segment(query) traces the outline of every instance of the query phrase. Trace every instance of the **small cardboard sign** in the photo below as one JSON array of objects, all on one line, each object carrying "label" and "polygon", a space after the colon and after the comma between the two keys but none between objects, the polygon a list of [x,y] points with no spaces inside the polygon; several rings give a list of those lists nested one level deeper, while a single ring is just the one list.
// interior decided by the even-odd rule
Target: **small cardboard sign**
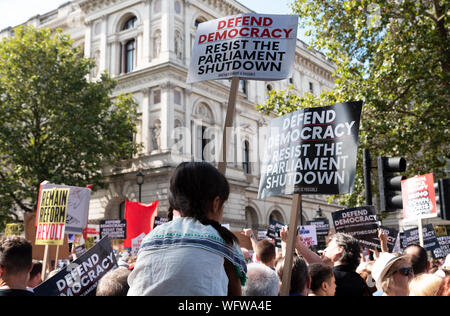
[{"label": "small cardboard sign", "polygon": [[317,235],[316,230],[316,226],[314,225],[308,225],[304,226],[300,226],[298,227],[298,231],[301,237],[303,243],[308,247],[318,245]]}]

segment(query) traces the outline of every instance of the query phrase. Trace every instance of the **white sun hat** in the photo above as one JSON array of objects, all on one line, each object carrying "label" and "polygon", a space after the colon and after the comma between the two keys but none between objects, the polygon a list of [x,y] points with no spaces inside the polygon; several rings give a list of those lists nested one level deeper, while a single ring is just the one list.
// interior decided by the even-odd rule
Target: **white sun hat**
[{"label": "white sun hat", "polygon": [[390,253],[384,252],[383,251],[372,267],[372,276],[376,283],[377,290],[378,288],[381,292],[382,288],[381,284],[384,277],[394,263],[399,260],[405,257],[406,256],[398,256]]}]

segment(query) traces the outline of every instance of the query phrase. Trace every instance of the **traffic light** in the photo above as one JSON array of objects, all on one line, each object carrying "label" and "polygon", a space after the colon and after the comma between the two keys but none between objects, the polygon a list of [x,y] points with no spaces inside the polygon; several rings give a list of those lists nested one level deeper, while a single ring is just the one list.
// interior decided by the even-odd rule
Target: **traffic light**
[{"label": "traffic light", "polygon": [[440,205],[440,215],[443,220],[450,220],[450,179],[441,179],[435,184],[436,196],[436,204]]},{"label": "traffic light", "polygon": [[401,181],[406,179],[406,177],[401,175],[397,175],[394,173],[404,172],[406,169],[406,160],[403,158],[398,158],[378,157],[378,177],[379,183],[380,205],[381,212],[393,212],[403,208],[403,204],[401,192]]}]

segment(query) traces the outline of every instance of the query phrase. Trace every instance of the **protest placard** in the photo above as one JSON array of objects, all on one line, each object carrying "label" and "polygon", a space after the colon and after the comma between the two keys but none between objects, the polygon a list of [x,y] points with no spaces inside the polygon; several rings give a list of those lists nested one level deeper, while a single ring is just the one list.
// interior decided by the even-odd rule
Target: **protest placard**
[{"label": "protest placard", "polygon": [[419,219],[435,217],[437,216],[437,211],[435,198],[434,179],[433,174],[426,174],[407,179],[402,181],[403,219]]},{"label": "protest placard", "polygon": [[325,218],[321,219],[316,219],[308,221],[306,221],[306,224],[309,225],[314,225],[316,229],[317,236],[328,236],[330,228],[329,220]]},{"label": "protest placard", "polygon": [[258,198],[263,199],[273,196],[280,196],[294,194],[341,194],[350,193],[353,189],[355,177],[360,120],[362,109],[362,102],[349,102],[326,107],[303,109],[270,121],[267,133],[267,142],[261,175]]},{"label": "protest placard", "polygon": [[5,229],[5,236],[14,235],[21,235],[21,234],[23,231],[23,225],[22,225],[18,223],[7,223]]},{"label": "protest placard", "polygon": [[267,237],[267,230],[257,230],[257,236],[256,236],[258,241],[262,240],[267,239],[268,235]]},{"label": "protest placard", "polygon": [[109,271],[118,267],[117,262],[108,236],[96,244],[89,250],[80,257],[54,276],[43,283],[34,289],[35,294],[39,296],[85,296],[95,291],[99,280]]},{"label": "protest placard", "polygon": [[[389,252],[393,252],[395,246],[399,235],[399,231],[396,229],[383,226],[379,226],[387,236],[387,244],[389,251]],[[373,239],[373,243],[378,245],[377,246],[377,250],[381,252],[381,246],[378,237],[377,237]]]},{"label": "protest placard", "polygon": [[156,216],[154,221],[154,225],[153,229],[160,225],[161,225],[168,222],[169,220],[168,218],[164,217],[162,217]]},{"label": "protest placard", "polygon": [[246,13],[233,16],[229,16],[199,24],[193,48],[187,83],[191,83],[208,80],[225,79],[236,77],[247,79],[272,81],[285,79],[291,76],[295,59],[295,54],[297,39],[298,15],[267,15]]},{"label": "protest placard", "polygon": [[138,253],[143,240],[144,239],[146,235],[145,233],[141,233],[141,234],[137,236],[131,240],[131,254],[134,256],[136,256]]},{"label": "protest placard", "polygon": [[316,230],[316,226],[314,225],[307,225],[303,226],[298,226],[298,231],[301,237],[303,243],[308,247],[318,245],[317,235]]},{"label": "protest placard", "polygon": [[274,240],[275,240],[275,246],[279,248],[281,248],[281,241],[280,232],[283,226],[284,227],[286,225],[282,223],[274,220],[271,220],[268,227],[267,231],[266,236]]},{"label": "protest placard", "polygon": [[379,244],[377,240],[378,232],[377,234],[378,224],[376,213],[374,206],[365,206],[337,211],[332,213],[333,222],[337,233],[342,232],[353,236],[360,242],[362,246],[373,249],[377,248]]},{"label": "protest placard", "polygon": [[[427,224],[422,227],[423,235],[423,246],[427,251],[431,251],[435,257],[437,255],[441,252],[439,243],[434,231],[433,224]],[[402,250],[411,245],[415,245],[420,244],[419,228],[411,228],[413,229],[406,230],[400,233],[400,241]]]},{"label": "protest placard", "polygon": [[55,188],[51,189],[41,189],[37,220],[37,227],[35,245],[62,245],[64,242],[64,236],[67,213],[67,209],[69,194],[69,188]]},{"label": "protest placard", "polygon": [[440,248],[440,252],[436,252],[436,258],[446,258],[446,256],[450,254],[450,236],[439,236],[441,237],[437,237]]},{"label": "protest placard", "polygon": [[41,191],[44,190],[57,188],[62,189],[68,189],[70,193],[68,197],[67,206],[67,215],[65,229],[65,234],[80,234],[87,224],[89,213],[89,207],[91,192],[90,188],[77,187],[73,186],[59,185],[48,183],[42,183],[41,186]]},{"label": "protest placard", "polygon": [[125,239],[126,237],[126,220],[101,220],[100,223],[100,239],[102,239],[107,236],[111,239]]}]

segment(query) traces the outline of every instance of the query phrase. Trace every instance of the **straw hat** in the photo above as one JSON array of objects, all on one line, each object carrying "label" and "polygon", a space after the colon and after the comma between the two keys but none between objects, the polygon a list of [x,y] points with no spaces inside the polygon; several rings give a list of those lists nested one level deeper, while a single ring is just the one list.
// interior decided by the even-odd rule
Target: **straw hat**
[{"label": "straw hat", "polygon": [[372,276],[376,283],[376,286],[378,290],[382,290],[382,288],[381,284],[384,277],[394,263],[399,260],[403,258],[405,256],[397,256],[393,254],[384,252],[382,253],[381,253],[379,257],[373,265],[372,270]]}]

